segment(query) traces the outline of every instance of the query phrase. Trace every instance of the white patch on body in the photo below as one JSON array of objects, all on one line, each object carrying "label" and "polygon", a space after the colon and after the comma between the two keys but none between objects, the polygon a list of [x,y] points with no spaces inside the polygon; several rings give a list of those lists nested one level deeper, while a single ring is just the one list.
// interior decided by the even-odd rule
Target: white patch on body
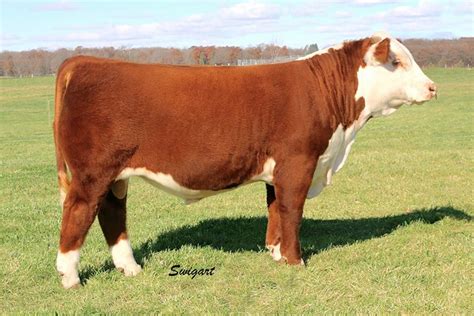
[{"label": "white patch on body", "polygon": [[59,184],[60,196],[60,202],[61,208],[63,207],[65,199],[66,199],[67,191],[67,184],[68,180],[67,179],[68,177],[66,172],[62,171],[58,171]]},{"label": "white patch on body", "polygon": [[67,193],[65,188],[61,187],[60,188],[60,202],[61,208],[63,208]]},{"label": "white patch on body", "polygon": [[313,177],[312,183],[308,192],[307,197],[309,199],[313,198],[320,194],[324,187],[331,184],[332,175],[340,170],[344,165],[350,152],[351,147],[354,142],[357,131],[360,130],[367,120],[369,116],[368,112],[364,109],[357,120],[349,127],[344,130],[342,124],[339,125],[331,137],[325,151],[318,159],[317,165]]},{"label": "white patch on body", "polygon": [[329,52],[330,48],[331,49],[337,50],[342,48],[343,47],[343,43],[342,43],[329,47],[326,48],[301,57],[296,60],[302,60],[309,59],[317,55],[321,55]]},{"label": "white patch on body", "polygon": [[272,158],[268,158],[264,164],[263,169],[261,173],[253,177],[252,177],[251,181],[263,181],[269,184],[273,184],[273,174],[276,163],[274,159]]},{"label": "white patch on body", "polygon": [[200,199],[214,195],[221,191],[203,190],[196,190],[187,188],[181,185],[175,181],[171,175],[158,172],[156,173],[142,167],[143,168],[125,168],[119,175],[116,180],[126,179],[132,176],[138,176],[162,190],[166,192],[174,195],[184,199],[186,204],[188,204],[199,201]]},{"label": "white patch on body", "polygon": [[[232,189],[217,190],[219,191],[209,190],[197,190],[188,188],[181,185],[175,181],[172,175],[159,172],[153,172],[143,167],[139,168],[124,168],[116,179],[116,181],[127,179],[132,176],[137,176],[141,177],[150,183],[166,192],[174,195],[183,199],[187,205],[198,201],[206,197],[229,191]],[[263,181],[271,184],[273,180],[273,173],[276,163],[273,158],[268,158],[264,165],[261,173],[252,177],[249,181],[242,183],[244,185],[259,181]]]},{"label": "white patch on body", "polygon": [[72,250],[65,253],[58,251],[56,263],[56,267],[58,272],[62,275],[62,284],[64,288],[68,289],[80,284],[80,281],[78,273],[78,266],[80,254],[79,255],[79,250]]},{"label": "white patch on body", "polygon": [[[341,163],[346,160],[345,156],[348,151],[346,148],[351,146],[353,139],[346,139],[342,124],[340,124],[335,131],[329,140],[328,145],[325,151],[318,159],[317,165],[313,177],[312,183],[308,192],[307,198],[314,198],[322,191],[325,186],[331,184],[332,174],[342,166]],[[336,164],[339,160],[339,165]]]},{"label": "white patch on body", "polygon": [[140,265],[137,264],[134,258],[132,249],[130,243],[128,239],[121,239],[114,245],[109,248],[111,252],[114,264],[116,268],[122,271],[127,276],[134,276],[141,272],[142,269]]}]

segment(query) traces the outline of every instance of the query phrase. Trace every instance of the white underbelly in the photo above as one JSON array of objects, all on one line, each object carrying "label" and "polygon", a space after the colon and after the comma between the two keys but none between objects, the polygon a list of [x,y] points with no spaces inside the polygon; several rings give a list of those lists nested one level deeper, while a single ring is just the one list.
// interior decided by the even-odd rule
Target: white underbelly
[{"label": "white underbelly", "polygon": [[[144,168],[124,168],[116,179],[117,180],[122,180],[127,179],[133,176],[137,176],[142,178],[153,185],[166,192],[181,198],[188,204],[199,201],[204,198],[231,190],[232,189],[216,190],[199,190],[191,189],[181,185],[175,181],[172,175],[159,172],[153,172],[143,167]],[[252,177],[247,181],[240,185],[244,185],[258,181],[263,181],[272,185],[273,177],[273,171],[275,166],[275,162],[273,158],[269,158],[264,164],[262,172]]]},{"label": "white underbelly", "polygon": [[119,175],[115,180],[127,179],[133,176],[137,176],[142,178],[146,181],[164,191],[168,193],[172,194],[185,200],[186,203],[190,203],[195,202],[203,198],[220,193],[222,191],[204,190],[196,190],[187,188],[181,185],[175,181],[171,175],[158,172],[156,173],[149,170],[145,168],[125,168]]}]

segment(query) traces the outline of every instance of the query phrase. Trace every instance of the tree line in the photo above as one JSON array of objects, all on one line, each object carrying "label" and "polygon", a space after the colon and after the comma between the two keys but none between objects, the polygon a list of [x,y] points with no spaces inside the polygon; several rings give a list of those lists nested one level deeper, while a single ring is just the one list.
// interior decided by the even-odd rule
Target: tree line
[{"label": "tree line", "polygon": [[[290,48],[273,44],[259,44],[261,45],[244,48],[233,46],[195,46],[185,49],[156,47],[146,48],[107,47],[97,48],[87,48],[79,46],[74,49],[59,49],[54,51],[39,49],[18,52],[10,51],[4,51],[0,53],[0,76],[32,76],[54,74],[65,59],[77,55],[89,55],[98,57],[111,58],[142,63],[187,64],[222,65],[238,65],[240,60],[249,60],[269,62],[281,61],[283,57],[290,59],[305,55],[318,50],[317,44],[312,44],[302,48]],[[472,67],[474,63],[474,37],[449,40],[406,39],[402,41],[412,53],[420,66],[461,67]]]},{"label": "tree line", "polygon": [[46,75],[56,73],[59,66],[66,59],[78,55],[86,55],[106,58],[110,58],[142,63],[184,64],[223,65],[237,65],[239,59],[259,60],[263,59],[271,61],[277,57],[288,56],[300,56],[318,48],[313,46],[300,49],[294,49],[273,44],[262,44],[257,46],[244,48],[233,46],[194,46],[186,49],[156,47],[146,48],[105,47],[99,48],[87,48],[79,46],[74,49],[67,49],[63,48],[53,51],[38,49],[18,52],[4,51],[0,53],[0,76],[29,76]]}]

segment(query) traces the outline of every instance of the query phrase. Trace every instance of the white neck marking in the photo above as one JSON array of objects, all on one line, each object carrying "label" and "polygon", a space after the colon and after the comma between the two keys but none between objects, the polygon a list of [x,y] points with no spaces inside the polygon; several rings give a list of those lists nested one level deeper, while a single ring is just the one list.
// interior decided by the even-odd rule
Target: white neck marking
[{"label": "white neck marking", "polygon": [[332,175],[340,170],[344,165],[350,152],[353,142],[354,144],[356,133],[365,125],[371,114],[364,108],[359,117],[353,124],[344,130],[342,124],[339,125],[333,134],[324,153],[318,158],[316,169],[313,175],[312,183],[307,195],[308,199],[314,198],[321,193],[325,186],[331,184]]}]

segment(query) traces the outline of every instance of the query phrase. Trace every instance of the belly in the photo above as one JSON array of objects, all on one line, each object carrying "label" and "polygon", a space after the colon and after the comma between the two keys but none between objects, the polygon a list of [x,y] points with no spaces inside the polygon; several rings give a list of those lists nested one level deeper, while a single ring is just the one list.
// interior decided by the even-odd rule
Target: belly
[{"label": "belly", "polygon": [[218,190],[209,190],[203,189],[199,190],[188,188],[180,184],[174,179],[172,175],[159,172],[154,172],[144,168],[124,168],[116,179],[117,180],[122,180],[127,179],[133,176],[137,176],[142,178],[146,181],[160,189],[170,194],[174,195],[183,199],[186,204],[190,204],[198,201],[204,198],[221,193],[226,192],[241,186],[258,181],[263,181],[272,185],[273,177],[273,172],[276,162],[270,157],[265,163],[262,170],[259,174],[249,177],[249,179],[241,184],[228,189]]},{"label": "belly", "polygon": [[229,190],[212,191],[214,190],[199,190],[191,189],[181,185],[177,182],[174,179],[171,175],[159,172],[154,172],[144,168],[125,168],[116,179],[117,180],[127,179],[133,176],[137,176],[142,178],[146,181],[160,189],[166,192],[181,198],[188,204],[199,201],[203,198],[227,191]]}]

